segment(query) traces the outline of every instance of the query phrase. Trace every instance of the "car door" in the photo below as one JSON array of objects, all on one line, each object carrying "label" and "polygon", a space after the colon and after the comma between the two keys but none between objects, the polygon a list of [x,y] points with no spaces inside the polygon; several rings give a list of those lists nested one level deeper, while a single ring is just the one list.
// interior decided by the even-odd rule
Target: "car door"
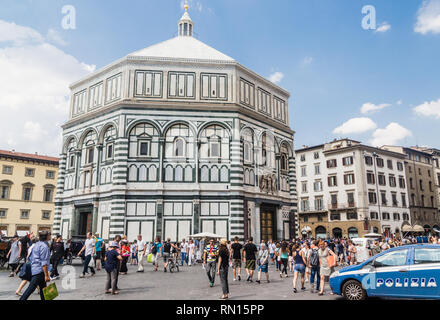
[{"label": "car door", "polygon": [[440,299],[440,246],[430,247],[420,246],[414,248],[413,258],[409,268],[409,280],[408,289],[412,298],[433,298]]},{"label": "car door", "polygon": [[374,278],[375,287],[370,289],[368,293],[371,296],[386,296],[405,297],[409,295],[408,291],[403,289],[403,278],[406,277],[409,271],[410,248],[403,248],[403,247],[396,250],[390,250],[377,257],[372,264],[375,272],[375,280]]}]

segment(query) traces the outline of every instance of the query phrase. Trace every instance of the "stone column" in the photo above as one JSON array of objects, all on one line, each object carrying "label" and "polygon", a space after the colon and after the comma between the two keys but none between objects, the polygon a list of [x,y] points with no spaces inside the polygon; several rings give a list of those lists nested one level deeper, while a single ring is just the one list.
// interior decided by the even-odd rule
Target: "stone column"
[{"label": "stone column", "polygon": [[162,226],[163,222],[163,201],[164,200],[161,199],[157,200],[157,208],[156,213],[157,211],[156,228],[156,236],[159,236],[163,241],[163,230]]},{"label": "stone column", "polygon": [[95,185],[96,187],[99,186],[100,182],[100,166],[102,158],[103,145],[101,144],[99,144],[98,146],[97,144],[98,156],[96,168],[96,178]]},{"label": "stone column", "polygon": [[77,235],[78,231],[79,217],[79,211],[77,208],[73,207],[72,210],[72,215],[70,231],[70,237]]},{"label": "stone column", "polygon": [[[93,206],[92,219],[92,233],[94,234],[99,231],[97,229],[98,218],[99,206],[99,202],[94,202]],[[101,233],[100,236],[102,236]]]},{"label": "stone column", "polygon": [[255,205],[255,212],[254,216],[255,218],[253,223],[254,229],[253,233],[252,235],[254,239],[254,243],[260,243],[261,233],[261,214],[260,212],[261,204],[260,202],[256,202]]},{"label": "stone column", "polygon": [[165,139],[164,137],[160,137],[159,140],[159,147],[160,165],[159,174],[160,174],[159,178],[159,182],[162,183],[164,182],[164,169],[163,165],[165,149]]},{"label": "stone column", "polygon": [[78,150],[78,149],[74,151],[76,156],[75,174],[75,189],[78,189],[79,180],[79,171],[81,163],[81,150]]},{"label": "stone column", "polygon": [[200,200],[198,199],[194,200],[193,201],[193,233],[196,234],[200,232]]},{"label": "stone column", "polygon": [[62,207],[63,205],[61,196],[62,196],[64,188],[65,176],[67,157],[66,153],[62,153],[59,162],[59,168],[58,173],[55,200],[54,218],[53,223],[53,234],[59,234],[61,231],[61,219]]}]

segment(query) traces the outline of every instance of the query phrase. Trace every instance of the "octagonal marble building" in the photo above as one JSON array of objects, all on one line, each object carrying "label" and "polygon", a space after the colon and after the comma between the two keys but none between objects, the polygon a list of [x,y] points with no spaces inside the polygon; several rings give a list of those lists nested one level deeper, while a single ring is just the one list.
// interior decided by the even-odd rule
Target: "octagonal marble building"
[{"label": "octagonal marble building", "polygon": [[235,60],[194,38],[194,24],[187,11],[178,22],[178,36],[169,40],[132,53],[71,85],[70,119],[63,125],[63,144],[60,163],[53,231],[66,238],[85,235],[88,231],[99,232],[105,240],[120,234],[126,234],[131,242],[139,233],[149,242],[156,236],[177,241],[199,232],[213,232],[230,239],[237,236],[242,240],[253,235],[255,241],[292,238],[297,234],[296,211],[296,182],[293,131],[289,126],[288,92],[242,65]]}]

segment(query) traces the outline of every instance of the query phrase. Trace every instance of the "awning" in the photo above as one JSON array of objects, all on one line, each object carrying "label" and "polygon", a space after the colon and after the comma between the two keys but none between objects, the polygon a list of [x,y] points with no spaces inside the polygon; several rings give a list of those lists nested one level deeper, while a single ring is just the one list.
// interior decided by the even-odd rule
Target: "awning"
[{"label": "awning", "polygon": [[213,238],[217,239],[226,238],[223,236],[208,232],[203,232],[201,233],[196,234],[192,235],[189,235],[188,238]]},{"label": "awning", "polygon": [[405,232],[412,232],[413,230],[412,226],[410,225],[405,225],[402,227],[402,231]]},{"label": "awning", "polygon": [[369,233],[364,236],[366,238],[380,238],[381,236],[380,234],[374,233]]},{"label": "awning", "polygon": [[23,237],[29,234],[29,231],[17,230],[16,233],[19,237]]},{"label": "awning", "polygon": [[306,225],[303,229],[302,227],[302,232],[306,232],[307,233],[312,231],[311,227],[307,226]]},{"label": "awning", "polygon": [[413,230],[411,231],[416,232],[425,232],[425,230],[422,226],[418,225],[414,225],[413,228]]}]

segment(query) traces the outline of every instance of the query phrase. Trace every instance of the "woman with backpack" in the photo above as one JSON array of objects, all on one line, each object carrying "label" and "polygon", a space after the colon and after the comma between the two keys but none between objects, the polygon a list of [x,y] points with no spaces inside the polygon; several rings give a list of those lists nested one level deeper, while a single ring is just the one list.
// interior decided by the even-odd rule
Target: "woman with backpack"
[{"label": "woman with backpack", "polygon": [[320,290],[319,294],[320,296],[324,295],[324,291],[326,278],[330,276],[332,268],[334,267],[334,263],[330,264],[328,259],[331,255],[334,259],[335,262],[337,258],[337,257],[335,253],[325,245],[325,242],[321,241],[319,244],[319,250],[318,250],[320,266]]}]

